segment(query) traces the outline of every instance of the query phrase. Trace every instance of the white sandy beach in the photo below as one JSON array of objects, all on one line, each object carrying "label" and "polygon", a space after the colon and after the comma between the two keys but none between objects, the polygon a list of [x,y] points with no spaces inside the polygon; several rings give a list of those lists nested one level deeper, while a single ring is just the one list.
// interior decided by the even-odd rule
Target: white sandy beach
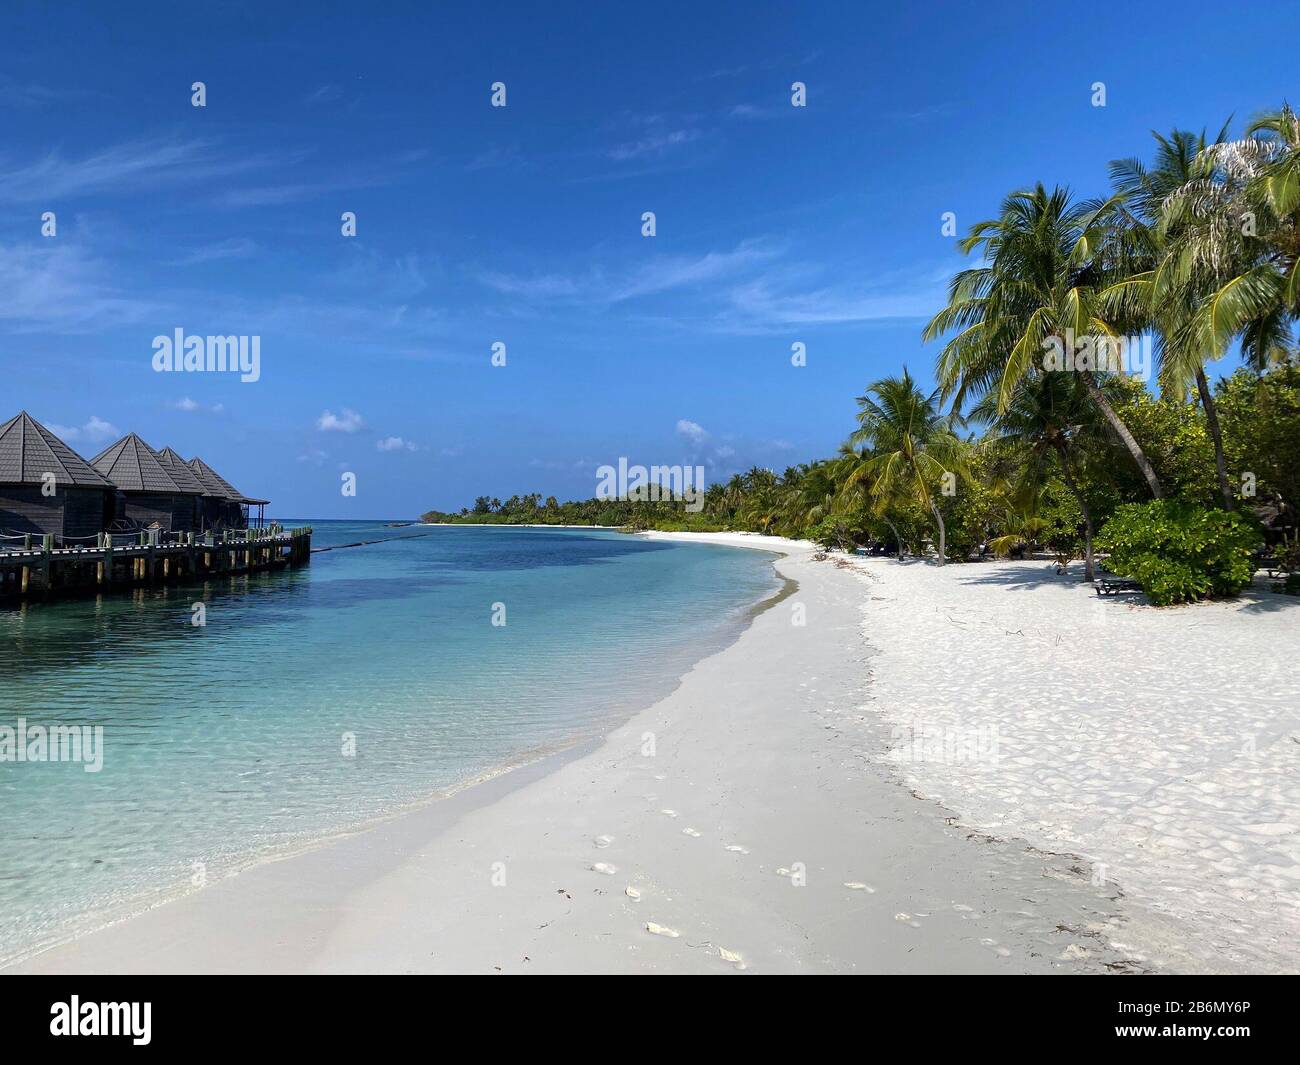
[{"label": "white sandy beach", "polygon": [[1182,967],[1253,973],[1300,969],[1300,600],[1252,588],[1236,601],[1157,609],[1126,597],[1101,598],[1044,562],[1010,562],[946,567],[872,559],[857,562],[871,593],[865,625],[869,641],[883,652],[872,663],[871,705],[905,737],[916,731],[963,735],[996,729],[997,760],[948,763],[914,760],[906,742],[889,755],[912,786],[986,832],[1084,856],[1094,872],[1139,902],[1177,919],[1189,955]]},{"label": "white sandy beach", "polygon": [[[799,589],[758,616],[733,646],[697,664],[677,689],[585,751],[547,760],[294,856],[263,864],[10,968],[30,972],[1109,972],[1294,969],[1300,813],[1296,609],[1267,597],[1161,612],[1096,598],[1032,562],[940,567],[875,560],[814,560],[812,545],[739,534],[690,538],[785,551],[776,568]],[[913,726],[924,735],[997,737],[976,761],[914,760]]]}]

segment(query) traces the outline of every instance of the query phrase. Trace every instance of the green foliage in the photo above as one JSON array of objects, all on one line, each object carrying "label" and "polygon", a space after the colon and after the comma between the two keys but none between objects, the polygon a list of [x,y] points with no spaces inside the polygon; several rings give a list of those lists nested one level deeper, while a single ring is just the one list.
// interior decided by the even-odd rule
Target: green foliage
[{"label": "green foliage", "polygon": [[[1056,552],[1074,557],[1082,557],[1084,549],[1084,518],[1079,502],[1059,477],[1053,476],[1045,482],[1038,506],[1038,517],[1042,520],[1041,541]],[[1105,512],[1109,513],[1112,508],[1107,507]]]},{"label": "green foliage", "polygon": [[1300,366],[1282,363],[1261,376],[1242,369],[1219,382],[1216,390],[1230,483],[1240,492],[1243,474],[1252,473],[1255,478],[1255,499],[1264,499],[1275,492],[1294,505],[1300,502]]},{"label": "green foliage", "polygon": [[1003,501],[999,486],[988,476],[987,461],[978,449],[973,449],[976,453],[972,463],[972,478],[958,483],[955,495],[948,497],[940,497],[940,509],[946,525],[946,547],[949,560],[957,562],[968,561],[988,539],[999,523],[1003,509]]},{"label": "green foliage", "polygon": [[848,522],[841,518],[827,517],[808,530],[807,537],[826,550],[839,549],[851,552],[856,545],[854,534]]},{"label": "green foliage", "polygon": [[[1116,411],[1131,431],[1154,467],[1167,495],[1197,502],[1210,506],[1219,502],[1213,446],[1199,405],[1154,398],[1138,379],[1118,377],[1111,386],[1124,397],[1116,405]],[[1123,496],[1133,501],[1146,495],[1140,473],[1131,462],[1117,461],[1112,473]]]},{"label": "green foliage", "polygon": [[1101,532],[1099,544],[1110,553],[1106,565],[1117,575],[1138,581],[1153,604],[1162,606],[1216,596],[1235,596],[1254,576],[1252,556],[1262,541],[1258,529],[1240,514],[1210,509],[1182,501],[1162,500],[1144,504],[1127,504],[1119,507]]}]

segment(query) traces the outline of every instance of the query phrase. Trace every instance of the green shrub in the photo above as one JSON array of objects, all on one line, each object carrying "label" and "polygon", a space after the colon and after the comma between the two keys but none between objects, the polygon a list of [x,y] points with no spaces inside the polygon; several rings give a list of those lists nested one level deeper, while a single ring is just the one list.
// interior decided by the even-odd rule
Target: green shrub
[{"label": "green shrub", "polygon": [[822,520],[808,530],[807,537],[826,550],[838,548],[848,551],[854,550],[855,542],[853,531],[847,522],[838,518],[829,517]]},{"label": "green shrub", "polygon": [[1161,606],[1216,596],[1234,596],[1254,578],[1253,553],[1263,540],[1257,528],[1239,514],[1172,500],[1162,500],[1143,504],[1128,504],[1118,507],[1099,535],[1099,547],[1110,553],[1105,566],[1117,575],[1137,581],[1153,604]]}]

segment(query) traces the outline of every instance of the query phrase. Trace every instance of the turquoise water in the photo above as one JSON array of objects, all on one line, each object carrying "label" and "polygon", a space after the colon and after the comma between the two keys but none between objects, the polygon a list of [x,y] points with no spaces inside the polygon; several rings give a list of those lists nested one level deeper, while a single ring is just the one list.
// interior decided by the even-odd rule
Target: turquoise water
[{"label": "turquoise water", "polygon": [[[0,762],[0,961],[186,889],[198,872],[212,878],[254,860],[380,816],[509,764],[599,733],[670,690],[689,665],[735,638],[749,610],[779,586],[766,553],[706,545],[655,542],[614,532],[496,528],[386,528],[380,523],[315,522],[314,547],[395,535],[393,542],[321,553],[300,570],[100,598],[0,610],[0,723],[103,725],[103,769],[89,774],[80,764]],[[206,626],[192,625],[196,601],[206,608]],[[497,603],[505,605],[505,626],[491,624]]]}]

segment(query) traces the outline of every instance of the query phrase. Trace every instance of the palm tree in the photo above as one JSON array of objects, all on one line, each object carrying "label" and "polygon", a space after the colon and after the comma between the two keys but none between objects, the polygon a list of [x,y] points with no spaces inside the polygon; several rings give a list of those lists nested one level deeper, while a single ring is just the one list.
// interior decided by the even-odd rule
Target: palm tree
[{"label": "palm tree", "polygon": [[855,509],[864,507],[888,526],[892,533],[897,547],[897,558],[900,563],[905,560],[907,545],[887,505],[882,507],[872,496],[872,472],[868,465],[874,458],[869,448],[856,446],[850,439],[839,446],[837,457],[833,462],[832,475],[836,485],[833,505],[834,509]]},{"label": "palm tree", "polygon": [[1018,507],[1010,507],[1005,510],[1003,521],[1003,534],[988,541],[988,547],[998,556],[1004,558],[1036,544],[1050,525],[1047,521],[1033,513],[1031,505]]},{"label": "palm tree", "polygon": [[[965,254],[982,248],[986,265],[961,271],[950,282],[948,305],[927,324],[922,336],[928,342],[955,331],[938,356],[938,377],[945,394],[959,410],[966,398],[994,391],[998,410],[1006,409],[1021,378],[1043,370],[1043,355],[1052,345],[1067,351],[1076,337],[1113,337],[1116,333],[1101,311],[1099,295],[1123,266],[1108,268],[1100,255],[1116,206],[1115,200],[1100,204],[1072,203],[1067,189],[1057,187],[1049,194],[1040,183],[1032,190],[1015,192],[1004,201],[1000,217],[977,223],[959,245]],[[1094,371],[1085,367],[1077,375],[1113,431],[1129,451],[1156,499],[1162,497],[1162,487],[1148,458],[1104,394]]]},{"label": "palm tree", "polygon": [[778,507],[781,527],[787,535],[797,535],[830,515],[835,507],[837,487],[831,462],[817,462],[787,469],[781,478]]},{"label": "palm tree", "polygon": [[1180,271],[1166,267],[1178,255],[1180,204],[1194,196],[1203,202],[1220,196],[1224,187],[1212,149],[1226,142],[1226,123],[1211,145],[1204,135],[1176,129],[1167,137],[1153,133],[1157,146],[1154,162],[1149,168],[1137,159],[1115,160],[1109,165],[1112,181],[1121,199],[1115,229],[1132,272],[1101,294],[1110,319],[1130,331],[1153,329],[1159,337],[1158,353],[1162,393],[1183,398],[1190,383],[1196,386],[1215,453],[1217,478],[1225,509],[1234,509],[1234,497],[1227,476],[1222,436],[1216,405],[1205,371],[1205,362],[1211,353],[1192,324],[1197,305],[1216,284],[1212,272],[1202,269]]},{"label": "palm tree", "polygon": [[1101,431],[1096,408],[1071,377],[1063,374],[1048,374],[1022,380],[1006,409],[998,413],[993,393],[988,393],[971,412],[971,420],[990,424],[998,440],[1010,445],[1024,459],[1017,494],[1023,504],[1036,499],[1054,458],[1069,491],[1079,504],[1085,527],[1084,580],[1091,583],[1095,576],[1093,545],[1094,527],[1091,512],[1078,472],[1084,443],[1101,440]]},{"label": "palm tree", "polygon": [[1210,265],[1220,280],[1197,306],[1193,323],[1199,341],[1218,356],[1234,338],[1240,340],[1247,363],[1261,372],[1279,355],[1295,352],[1293,331],[1300,314],[1300,118],[1288,104],[1279,110],[1253,122],[1243,140],[1212,146],[1209,153],[1223,175],[1221,186],[1211,190],[1218,194],[1189,197],[1178,204],[1177,218],[1186,223],[1185,233],[1175,263],[1179,279]]},{"label": "palm tree", "polygon": [[931,492],[931,484],[948,474],[969,478],[963,453],[964,445],[953,430],[954,416],[940,414],[940,389],[927,395],[917,385],[904,367],[901,377],[888,377],[873,383],[857,401],[859,427],[850,438],[851,443],[866,445],[869,454],[849,475],[854,482],[867,479],[876,514],[882,514],[894,501],[912,498],[929,509],[935,519],[939,537],[939,565],[946,562],[946,532],[942,515]]}]

